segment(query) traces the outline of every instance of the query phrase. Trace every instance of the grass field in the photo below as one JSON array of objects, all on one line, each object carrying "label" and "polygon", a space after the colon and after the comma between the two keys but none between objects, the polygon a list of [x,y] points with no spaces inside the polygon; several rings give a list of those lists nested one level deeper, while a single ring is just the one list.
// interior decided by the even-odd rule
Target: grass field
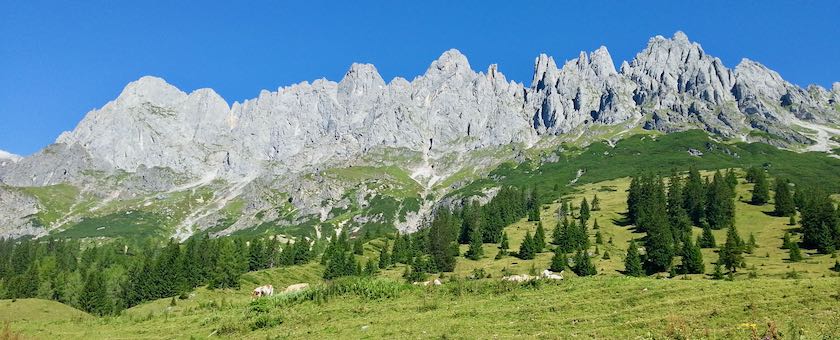
[{"label": "grass field", "polygon": [[[210,291],[201,287],[184,300],[161,299],[136,306],[115,317],[95,318],[58,303],[32,299],[0,302],[0,321],[10,321],[13,330],[32,337],[50,339],[137,338],[163,339],[178,338],[491,338],[533,337],[546,338],[747,338],[773,330],[786,338],[796,334],[815,339],[840,336],[840,274],[827,270],[836,259],[807,251],[803,262],[789,263],[780,242],[789,220],[769,215],[773,205],[755,206],[738,200],[736,226],[745,240],[753,233],[759,246],[746,259],[747,267],[738,272],[733,281],[710,281],[706,275],[691,275],[668,279],[666,274],[642,278],[621,276],[627,241],[644,236],[622,223],[629,178],[621,178],[578,186],[568,196],[577,206],[581,198],[598,195],[602,210],[592,212],[592,220],[597,219],[605,244],[597,246],[600,254],[610,251],[610,258],[594,260],[600,275],[582,278],[566,270],[564,281],[521,285],[502,284],[499,280],[503,270],[526,274],[533,268],[540,271],[547,267],[552,253],[542,252],[535,260],[525,261],[509,256],[494,261],[497,245],[485,244],[485,258],[477,261],[459,258],[455,272],[444,275],[442,287],[416,287],[401,282],[402,265],[381,273],[390,297],[379,298],[346,292],[314,301],[283,303],[282,297],[265,304],[253,305],[249,293],[256,285],[273,284],[278,291],[293,283],[321,284],[322,266],[315,264],[274,269],[245,274],[240,290]],[[506,228],[511,240],[511,251],[517,250],[526,231],[535,231],[535,223],[522,220]],[[544,205],[541,216],[549,236],[556,223],[557,202]],[[382,239],[367,242],[364,257],[376,259]],[[477,268],[483,268],[492,278],[474,281],[463,280]],[[708,273],[718,256],[712,248],[702,250]],[[740,180],[736,195],[748,200],[752,185]],[[718,244],[725,241],[725,231],[714,231]],[[594,231],[590,226],[591,251],[595,250]]]}]

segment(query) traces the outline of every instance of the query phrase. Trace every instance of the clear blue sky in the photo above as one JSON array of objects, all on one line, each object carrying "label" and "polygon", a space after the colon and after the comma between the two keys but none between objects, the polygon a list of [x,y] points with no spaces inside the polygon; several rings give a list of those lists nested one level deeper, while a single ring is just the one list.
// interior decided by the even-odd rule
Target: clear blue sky
[{"label": "clear blue sky", "polygon": [[27,155],[51,143],[63,131],[72,129],[88,110],[100,107],[117,96],[125,84],[144,75],[158,75],[187,92],[211,86],[229,102],[255,97],[259,91],[323,77],[338,81],[352,62],[373,62],[387,81],[398,75],[410,79],[422,73],[445,49],[458,48],[468,57],[474,69],[481,70],[496,62],[509,79],[529,83],[534,59],[541,51],[555,57],[558,62],[576,57],[580,50],[592,51],[603,44],[609,48],[616,64],[633,57],[653,35],[670,36],[679,29],[701,44],[707,53],[720,57],[729,68],[746,56],[780,72],[785,79],[801,85],[816,83],[827,87],[840,79],[840,1],[687,1],[613,2],[583,1],[348,1],[344,2],[300,1],[65,1],[57,2],[0,0],[0,149]]}]

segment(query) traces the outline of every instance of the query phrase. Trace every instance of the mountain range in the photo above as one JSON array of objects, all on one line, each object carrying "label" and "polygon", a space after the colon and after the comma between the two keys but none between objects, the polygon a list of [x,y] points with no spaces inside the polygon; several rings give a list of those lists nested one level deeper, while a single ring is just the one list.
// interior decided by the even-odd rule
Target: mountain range
[{"label": "mountain range", "polygon": [[765,143],[798,151],[829,151],[839,146],[836,136],[840,134],[840,82],[827,89],[814,84],[802,89],[756,61],[744,59],[732,70],[679,31],[671,39],[656,35],[632,61],[616,66],[605,46],[558,65],[550,55],[537,55],[530,85],[508,81],[495,64],[482,72],[474,71],[465,56],[455,49],[446,51],[413,81],[398,77],[386,82],[371,64],[352,64],[341,82],[320,79],[260,93],[257,98],[230,104],[210,88],[186,93],[157,77],[143,77],[127,85],[116,99],[87,114],[74,130],[60,134],[55,143],[30,156],[22,158],[0,151],[0,235],[13,237],[85,230],[84,236],[110,235],[111,229],[132,228],[181,239],[203,230],[218,236],[248,230],[272,230],[288,236],[318,237],[335,229],[372,225],[411,232],[422,225],[425,217],[452,192],[472,180],[484,177],[502,162],[521,160],[529,151],[556,148],[563,143],[583,145],[604,141],[611,143],[642,130],[664,133],[701,129],[722,140]]}]

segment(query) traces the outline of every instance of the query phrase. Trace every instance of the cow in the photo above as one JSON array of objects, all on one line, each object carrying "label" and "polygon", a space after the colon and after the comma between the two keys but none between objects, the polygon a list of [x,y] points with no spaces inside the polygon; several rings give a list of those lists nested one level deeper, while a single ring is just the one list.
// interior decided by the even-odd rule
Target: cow
[{"label": "cow", "polygon": [[522,275],[516,275],[506,276],[502,278],[503,281],[518,282],[526,282],[534,280],[536,280],[538,277],[525,274],[520,274]]},{"label": "cow", "polygon": [[556,274],[547,269],[541,274],[541,278],[545,279],[556,280],[563,280],[562,271],[558,274]]},{"label": "cow", "polygon": [[289,286],[285,289],[283,293],[285,294],[287,293],[291,293],[301,291],[309,288],[309,284],[307,283],[301,283],[297,284],[294,284]]},{"label": "cow", "polygon": [[260,286],[255,288],[252,293],[252,297],[260,297],[271,296],[275,293],[274,292],[273,286],[269,284],[269,285]]},{"label": "cow", "polygon": [[442,282],[438,279],[434,279],[433,281],[415,282],[413,282],[414,285],[431,286],[429,285],[438,286],[442,285]]}]

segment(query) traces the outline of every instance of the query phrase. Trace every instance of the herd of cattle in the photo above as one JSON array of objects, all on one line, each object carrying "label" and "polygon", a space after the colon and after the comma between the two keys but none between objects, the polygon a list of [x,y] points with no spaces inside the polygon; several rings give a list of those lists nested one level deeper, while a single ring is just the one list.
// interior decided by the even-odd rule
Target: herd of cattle
[{"label": "herd of cattle", "polygon": [[[538,276],[533,276],[525,274],[505,276],[501,279],[504,281],[515,282],[526,282],[540,279],[555,280],[563,280],[562,272],[556,273],[546,269]],[[274,287],[270,284],[257,287],[253,290],[252,295],[254,298],[273,296],[274,294]],[[305,290],[309,288],[309,283],[301,283],[288,286],[283,292],[284,294],[296,292]],[[417,282],[412,283],[415,285],[430,286],[438,286],[443,284],[438,278],[431,281]]]}]

